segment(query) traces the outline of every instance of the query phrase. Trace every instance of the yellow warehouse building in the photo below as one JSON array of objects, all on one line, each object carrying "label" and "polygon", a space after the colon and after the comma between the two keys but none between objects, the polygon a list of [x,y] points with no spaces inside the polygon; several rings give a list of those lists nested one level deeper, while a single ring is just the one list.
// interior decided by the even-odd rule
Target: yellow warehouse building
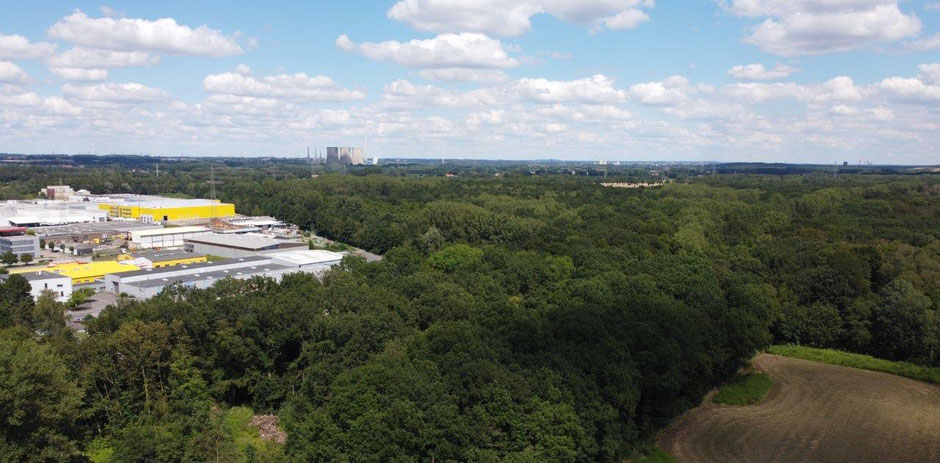
[{"label": "yellow warehouse building", "polygon": [[135,203],[130,201],[118,202],[105,202],[99,204],[99,208],[108,211],[110,218],[122,218],[156,222],[181,220],[202,219],[222,217],[231,217],[236,215],[234,204],[220,202],[216,200],[208,200],[166,199],[168,200],[144,201]]},{"label": "yellow warehouse building", "polygon": [[55,273],[72,278],[73,285],[77,284],[90,283],[98,279],[102,278],[107,274],[120,273],[141,270],[137,265],[125,264],[115,261],[97,261],[85,263],[78,262],[66,263],[40,268],[18,269],[10,269],[9,272],[13,274],[36,272],[41,271]]}]

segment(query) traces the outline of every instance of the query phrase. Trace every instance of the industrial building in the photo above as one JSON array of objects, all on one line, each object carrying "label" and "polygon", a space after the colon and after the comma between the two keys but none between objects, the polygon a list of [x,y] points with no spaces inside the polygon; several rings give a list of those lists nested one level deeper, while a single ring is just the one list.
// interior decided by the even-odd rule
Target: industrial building
[{"label": "industrial building", "polygon": [[150,224],[133,221],[110,221],[104,222],[81,223],[57,226],[37,227],[31,229],[37,236],[49,243],[62,244],[88,242],[97,244],[118,239],[130,239],[133,231],[162,229],[162,224]]},{"label": "industrial building", "polygon": [[125,260],[142,269],[150,269],[182,265],[203,263],[207,262],[207,256],[204,254],[187,252],[178,250],[165,250],[163,251],[154,251],[137,253],[132,256],[125,255]]},{"label": "industrial building", "polygon": [[56,264],[43,267],[38,267],[9,269],[9,273],[25,275],[31,273],[55,273],[70,278],[73,286],[83,284],[93,283],[98,279],[103,279],[105,275],[125,273],[140,270],[138,266],[112,261],[96,261],[94,262],[72,262]]},{"label": "industrial building", "polygon": [[[40,272],[25,273],[20,275],[29,282],[31,289],[30,293],[36,301],[43,291],[52,291],[55,295],[57,300],[61,302],[65,302],[70,298],[73,291],[72,278],[62,275],[56,273],[40,271]],[[10,275],[0,275],[0,281],[5,281]]]},{"label": "industrial building", "polygon": [[2,234],[4,230],[8,231],[13,230],[24,230],[21,228],[6,228],[0,230],[0,255],[11,252],[18,257],[27,254],[33,257],[38,257],[40,253],[38,237],[24,234]]},{"label": "industrial building", "polygon": [[17,227],[33,227],[92,222],[103,222],[108,220],[108,213],[99,209],[97,205],[90,202],[74,202],[43,200],[32,200],[30,201],[7,201],[0,203],[0,227],[8,226]]},{"label": "industrial building", "polygon": [[275,263],[270,257],[254,256],[215,262],[150,269],[105,276],[106,289],[117,294],[125,294],[141,299],[148,299],[160,293],[165,287],[175,284],[196,288],[208,288],[216,282],[226,278],[247,279],[256,276],[263,276],[273,278],[279,281],[285,274],[299,271],[294,267]]},{"label": "industrial building", "polygon": [[99,197],[95,200],[100,209],[107,211],[108,216],[114,219],[133,219],[145,222],[158,222],[225,217],[231,217],[236,215],[234,205],[230,203],[223,203],[217,200],[205,199],[179,199],[145,195],[112,195],[105,197]]},{"label": "industrial building", "polygon": [[184,250],[223,257],[236,258],[250,256],[263,251],[293,248],[306,248],[306,244],[301,242],[282,239],[274,239],[260,234],[205,234],[185,239]]},{"label": "industrial building", "polygon": [[296,249],[263,252],[264,253],[258,255],[269,257],[276,263],[292,267],[298,270],[317,274],[321,274],[333,266],[340,263],[346,254],[322,250]]},{"label": "industrial building", "polygon": [[329,165],[359,165],[364,164],[363,149],[360,147],[327,147],[327,152],[326,163]]},{"label": "industrial building", "polygon": [[168,248],[184,246],[184,239],[193,238],[212,233],[208,228],[199,226],[187,226],[183,227],[175,227],[159,229],[148,229],[131,231],[131,247],[138,249]]}]

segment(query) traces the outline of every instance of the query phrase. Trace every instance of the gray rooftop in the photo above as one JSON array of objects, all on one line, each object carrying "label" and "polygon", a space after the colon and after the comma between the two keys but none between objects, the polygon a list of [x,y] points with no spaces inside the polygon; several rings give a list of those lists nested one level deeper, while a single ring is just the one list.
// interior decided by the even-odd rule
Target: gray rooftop
[{"label": "gray rooftop", "polygon": [[180,265],[126,272],[113,275],[120,278],[148,275],[157,278],[162,274],[167,274],[171,275],[185,269],[206,269],[206,272],[211,272],[213,267],[215,267],[232,264],[238,262],[246,263],[255,262],[270,262],[270,257],[255,256],[236,258],[213,262]]},{"label": "gray rooftop", "polygon": [[[37,272],[29,272],[17,274],[22,277],[28,281],[39,281],[52,279],[71,278],[56,273],[44,271]],[[10,276],[5,274],[0,276],[4,280]]]},{"label": "gray rooftop", "polygon": [[119,233],[128,232],[134,230],[163,228],[161,224],[147,223],[132,221],[110,221],[108,222],[101,222],[81,223],[66,225],[35,227],[31,228],[40,236],[50,236],[68,234],[77,234],[101,232],[112,232]]},{"label": "gray rooftop", "polygon": [[279,245],[281,241],[265,237],[257,236],[234,234],[208,234],[185,239],[184,241],[188,242],[205,244],[250,250],[258,250]]},{"label": "gray rooftop", "polygon": [[135,286],[139,288],[147,288],[167,286],[176,283],[186,283],[210,280],[221,280],[228,277],[234,277],[238,276],[247,278],[253,276],[262,275],[268,272],[272,272],[290,270],[296,271],[296,268],[284,265],[276,264],[265,264],[256,266],[235,269],[216,271],[208,271],[195,274],[178,276],[169,276],[165,278],[157,278],[134,282],[124,283],[128,286]]},{"label": "gray rooftop", "polygon": [[135,258],[142,258],[147,259],[153,262],[160,262],[172,260],[202,257],[206,255],[201,253],[188,252],[180,250],[162,250],[160,251],[152,251],[135,253],[131,256]]}]

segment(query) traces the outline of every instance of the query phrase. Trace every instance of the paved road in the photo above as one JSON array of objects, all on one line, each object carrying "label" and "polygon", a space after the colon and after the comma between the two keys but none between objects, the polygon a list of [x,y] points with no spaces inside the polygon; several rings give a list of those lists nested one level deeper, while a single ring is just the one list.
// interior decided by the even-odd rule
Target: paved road
[{"label": "paved road", "polygon": [[98,292],[76,310],[69,312],[69,318],[67,322],[68,326],[78,331],[83,331],[84,327],[80,321],[89,315],[97,319],[99,315],[107,306],[115,304],[117,300],[117,295],[109,292]]}]

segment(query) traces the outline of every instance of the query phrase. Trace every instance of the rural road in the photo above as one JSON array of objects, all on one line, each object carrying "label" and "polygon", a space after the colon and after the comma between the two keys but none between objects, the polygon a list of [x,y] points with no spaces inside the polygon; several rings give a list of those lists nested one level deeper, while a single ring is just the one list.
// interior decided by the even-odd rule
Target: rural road
[{"label": "rural road", "polygon": [[709,402],[682,415],[659,439],[659,447],[682,462],[940,462],[940,387],[889,374],[831,365],[761,353],[752,363],[757,369],[769,374],[776,381],[767,398],[760,404],[748,406],[715,405]]}]

